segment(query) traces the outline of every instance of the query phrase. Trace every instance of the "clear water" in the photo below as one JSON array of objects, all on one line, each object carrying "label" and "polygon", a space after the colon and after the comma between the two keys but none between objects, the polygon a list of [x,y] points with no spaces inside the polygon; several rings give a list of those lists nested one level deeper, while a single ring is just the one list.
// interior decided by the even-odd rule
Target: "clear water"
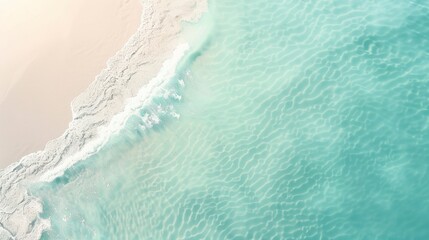
[{"label": "clear water", "polygon": [[[142,130],[138,115],[132,118],[121,133],[115,136],[99,153],[69,169],[63,177],[34,189],[34,195],[42,198],[45,209],[42,217],[51,218],[52,230],[43,234],[43,239],[429,239],[429,1],[324,0],[320,1],[270,0],[212,0],[210,4],[210,21],[213,26],[205,42],[195,54],[185,59],[169,88],[181,95],[181,100],[157,98],[152,106],[142,109],[141,115],[151,111],[158,105],[174,107],[181,116],[179,120],[161,115],[162,123],[147,131]],[[183,79],[187,86],[181,88],[178,79]]]}]

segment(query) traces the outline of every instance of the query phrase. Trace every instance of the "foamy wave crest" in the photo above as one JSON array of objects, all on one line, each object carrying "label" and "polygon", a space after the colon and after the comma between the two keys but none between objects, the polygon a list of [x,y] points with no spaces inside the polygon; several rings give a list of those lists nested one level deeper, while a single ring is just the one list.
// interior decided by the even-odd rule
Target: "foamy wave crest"
[{"label": "foamy wave crest", "polygon": [[[42,181],[49,181],[62,174],[65,170],[78,161],[97,152],[110,137],[121,129],[128,119],[133,115],[143,106],[150,103],[154,96],[165,96],[172,98],[180,99],[179,95],[174,92],[165,91],[164,87],[174,75],[178,64],[190,47],[180,38],[181,20],[196,20],[206,8],[206,2],[202,0],[187,0],[173,4],[169,0],[145,1],[140,27],[121,50],[107,62],[107,68],[102,71],[88,89],[76,98],[72,103],[73,118],[64,134],[60,138],[49,141],[44,150],[26,156],[16,163],[0,171],[0,240],[7,239],[39,239],[43,231],[50,228],[49,220],[39,218],[39,214],[44,210],[40,200],[28,194],[27,187],[31,184]],[[161,122],[156,113],[148,113],[142,116],[143,128],[149,128]],[[175,117],[179,117],[169,105],[158,109],[160,113],[165,113]]]},{"label": "foamy wave crest", "polygon": [[[163,94],[165,91],[165,87],[175,75],[177,66],[179,62],[184,56],[189,49],[189,44],[181,44],[175,50],[172,57],[166,61],[164,63],[158,75],[138,91],[137,95],[125,101],[126,102],[125,109],[121,112],[115,115],[107,125],[98,127],[99,135],[84,146],[80,151],[65,159],[54,169],[50,169],[40,176],[39,181],[51,182],[53,179],[65,173],[63,172],[78,161],[84,159],[97,152],[109,140],[110,136],[119,132],[123,127],[131,115],[138,115],[138,111],[145,106],[150,105],[153,98]],[[166,113],[166,110],[161,107],[158,113],[150,114],[146,113],[142,118],[146,128],[150,128],[160,122],[158,115],[160,113]]]}]

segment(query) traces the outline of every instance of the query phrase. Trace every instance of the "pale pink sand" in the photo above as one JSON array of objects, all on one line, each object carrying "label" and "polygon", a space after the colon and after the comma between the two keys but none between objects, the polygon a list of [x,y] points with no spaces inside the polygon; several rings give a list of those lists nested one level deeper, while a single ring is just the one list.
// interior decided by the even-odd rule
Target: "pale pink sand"
[{"label": "pale pink sand", "polygon": [[9,1],[0,1],[0,158],[0,169],[28,154],[35,151],[41,150],[48,141],[61,135],[67,127],[71,119],[70,102],[91,83],[104,67],[108,58],[114,55],[137,29],[140,22],[141,10],[141,4],[139,0],[11,0]]}]

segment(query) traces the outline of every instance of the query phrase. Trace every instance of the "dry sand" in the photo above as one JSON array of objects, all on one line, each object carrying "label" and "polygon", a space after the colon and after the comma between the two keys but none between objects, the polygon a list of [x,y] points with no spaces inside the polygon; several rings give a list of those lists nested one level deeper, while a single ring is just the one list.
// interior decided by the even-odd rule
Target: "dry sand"
[{"label": "dry sand", "polygon": [[107,59],[115,54],[138,28],[142,9],[140,0],[22,0],[4,1],[0,0],[0,138],[0,169],[18,160],[25,155],[35,151],[42,150],[48,141],[61,135],[67,127],[71,119],[70,102],[89,85],[105,66]]}]

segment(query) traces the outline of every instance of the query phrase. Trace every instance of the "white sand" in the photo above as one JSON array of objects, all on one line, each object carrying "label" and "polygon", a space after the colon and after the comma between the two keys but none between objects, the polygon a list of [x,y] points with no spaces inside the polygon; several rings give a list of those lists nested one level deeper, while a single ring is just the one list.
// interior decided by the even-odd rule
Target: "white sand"
[{"label": "white sand", "polygon": [[0,169],[18,160],[25,155],[38,150],[42,150],[48,141],[61,135],[67,127],[71,119],[70,102],[90,84],[106,65],[106,60],[117,52],[137,29],[139,25],[142,8],[140,0],[18,0],[4,1],[0,0],[0,138]]},{"label": "white sand", "polygon": [[183,0],[179,1],[163,0],[145,0],[143,6],[142,23],[135,34],[129,39],[124,47],[108,62],[107,67],[99,74],[94,82],[72,102],[72,120],[64,134],[48,143],[43,150],[26,156],[19,161],[0,171],[0,240],[13,238],[18,239],[38,239],[42,231],[49,228],[50,224],[49,219],[41,219],[37,216],[42,210],[42,206],[39,200],[28,195],[26,187],[29,183],[44,181],[49,181],[62,174],[65,169],[94,152],[101,146],[112,131],[118,116],[128,116],[120,113],[130,110],[129,104],[142,103],[150,100],[150,96],[142,96],[156,90],[158,82],[166,81],[172,69],[187,48],[186,41],[180,36],[181,20],[193,20],[199,18],[206,8],[206,0]]}]

